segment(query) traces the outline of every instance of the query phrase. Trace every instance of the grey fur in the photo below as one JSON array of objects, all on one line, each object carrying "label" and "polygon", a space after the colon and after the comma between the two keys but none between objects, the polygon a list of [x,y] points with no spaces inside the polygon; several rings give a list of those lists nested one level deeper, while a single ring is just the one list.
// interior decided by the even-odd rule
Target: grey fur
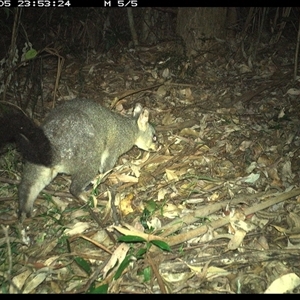
[{"label": "grey fur", "polygon": [[126,117],[113,112],[106,108],[90,100],[84,100],[76,99],[67,102],[59,106],[50,112],[42,127],[45,134],[51,143],[52,151],[52,162],[50,166],[39,165],[28,162],[25,163],[23,173],[22,180],[19,187],[19,216],[23,219],[30,216],[32,212],[34,202],[41,191],[45,187],[55,178],[58,173],[65,173],[71,175],[71,181],[70,191],[75,197],[79,197],[84,188],[94,179],[98,172],[103,173],[113,168],[119,156],[128,151],[135,145],[144,150],[149,151],[157,149],[156,137],[154,128],[148,123],[149,113],[147,109],[143,109],[139,103],[135,108],[133,117]]}]

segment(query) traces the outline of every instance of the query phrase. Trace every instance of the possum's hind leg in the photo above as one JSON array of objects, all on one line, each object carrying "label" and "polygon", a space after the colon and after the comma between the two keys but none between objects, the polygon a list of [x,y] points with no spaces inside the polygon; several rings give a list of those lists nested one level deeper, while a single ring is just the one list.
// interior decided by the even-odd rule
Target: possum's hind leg
[{"label": "possum's hind leg", "polygon": [[49,168],[42,166],[29,163],[26,163],[24,167],[23,174],[21,182],[19,186],[19,210],[18,214],[20,219],[24,220],[25,217],[30,217],[33,209],[33,205],[37,197],[42,190],[56,177],[57,173],[54,169]]}]

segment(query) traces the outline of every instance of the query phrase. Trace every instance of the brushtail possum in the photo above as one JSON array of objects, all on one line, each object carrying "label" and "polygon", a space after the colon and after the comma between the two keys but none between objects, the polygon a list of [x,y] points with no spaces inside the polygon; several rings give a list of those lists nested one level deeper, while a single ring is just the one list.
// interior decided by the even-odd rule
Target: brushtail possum
[{"label": "brushtail possum", "polygon": [[19,216],[22,220],[31,215],[34,202],[39,194],[60,172],[71,175],[70,193],[78,198],[87,185],[92,181],[99,172],[103,174],[113,168],[119,156],[131,149],[134,145],[146,151],[157,151],[157,142],[154,128],[149,123],[149,111],[138,103],[135,108],[132,117],[126,117],[111,111],[95,102],[88,100],[75,99],[66,102],[58,106],[49,113],[41,127],[35,126],[29,118],[23,117],[17,120],[13,118],[0,118],[0,144],[9,140],[3,136],[4,128],[9,128],[17,141],[26,161],[24,165],[22,177],[18,192],[19,202]]}]

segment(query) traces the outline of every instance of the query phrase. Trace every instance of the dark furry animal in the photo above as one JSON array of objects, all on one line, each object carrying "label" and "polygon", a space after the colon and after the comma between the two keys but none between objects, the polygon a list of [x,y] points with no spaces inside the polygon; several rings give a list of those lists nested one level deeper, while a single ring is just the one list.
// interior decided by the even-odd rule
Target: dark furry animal
[{"label": "dark furry animal", "polygon": [[138,103],[135,108],[132,117],[128,117],[115,113],[93,101],[85,99],[73,99],[58,106],[49,113],[41,127],[36,126],[23,112],[11,108],[0,113],[0,145],[12,140],[16,141],[18,147],[27,161],[24,166],[22,179],[18,190],[19,202],[19,216],[21,220],[31,215],[34,202],[41,191],[55,178],[58,173],[63,173],[71,175],[70,191],[73,196],[78,198],[87,185],[94,179],[98,172],[104,174],[113,168],[119,156],[126,152],[135,145],[141,149],[148,151],[157,151],[157,142],[154,128],[149,122],[149,111]]}]

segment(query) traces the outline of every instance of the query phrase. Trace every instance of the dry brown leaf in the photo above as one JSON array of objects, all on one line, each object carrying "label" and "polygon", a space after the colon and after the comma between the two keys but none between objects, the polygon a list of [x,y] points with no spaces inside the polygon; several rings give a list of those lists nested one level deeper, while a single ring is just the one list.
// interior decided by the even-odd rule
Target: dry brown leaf
[{"label": "dry brown leaf", "polygon": [[199,137],[199,132],[193,129],[189,128],[185,128],[180,131],[180,135],[185,136]]},{"label": "dry brown leaf", "polygon": [[291,162],[290,160],[286,160],[283,165],[282,168],[282,180],[285,181],[289,182],[291,180],[296,176],[292,173]]},{"label": "dry brown leaf", "polygon": [[179,179],[176,173],[178,173],[174,170],[166,169],[165,172],[166,172],[167,180],[170,181],[178,181]]},{"label": "dry brown leaf", "polygon": [[185,284],[188,279],[194,276],[194,273],[187,270],[181,269],[183,270],[171,272],[167,269],[167,270],[165,273],[164,270],[160,270],[160,273],[164,280],[169,283],[175,283],[179,285],[184,284]]},{"label": "dry brown leaf", "polygon": [[299,89],[291,88],[287,91],[287,94],[292,95],[300,95],[300,90]]},{"label": "dry brown leaf", "polygon": [[105,267],[103,269],[103,278],[107,278],[106,277],[109,271],[118,266],[124,259],[130,248],[128,244],[124,243],[123,243],[119,245],[115,251],[114,251]]},{"label": "dry brown leaf", "polygon": [[59,259],[60,256],[56,255],[58,256],[54,256],[50,257],[43,262],[44,266],[50,266],[58,259]]},{"label": "dry brown leaf", "polygon": [[27,282],[23,291],[24,294],[27,294],[31,292],[38,286],[48,277],[51,272],[51,270],[47,267],[43,268],[45,269],[40,269],[37,274],[36,274]]},{"label": "dry brown leaf", "polygon": [[148,227],[154,230],[157,230],[161,228],[162,224],[161,225],[161,220],[159,219],[160,218],[154,217],[149,221],[147,221],[147,223]]},{"label": "dry brown leaf", "polygon": [[232,237],[227,246],[229,250],[235,250],[240,246],[244,239],[244,238],[248,232],[254,230],[256,227],[252,224],[243,220],[245,220],[245,216],[243,212],[241,211],[236,211],[232,217],[230,217],[230,223],[229,230],[234,233],[233,237]]},{"label": "dry brown leaf", "polygon": [[171,203],[168,203],[164,205],[162,213],[164,217],[170,218],[171,219],[179,216],[180,215],[182,210],[179,208],[183,206],[181,206],[175,205]]},{"label": "dry brown leaf", "polygon": [[157,89],[156,94],[159,98],[161,98],[165,97],[165,96],[167,92],[167,87],[164,85],[162,85]]},{"label": "dry brown leaf", "polygon": [[252,69],[250,68],[248,68],[250,67],[244,64],[241,64],[239,67],[239,72],[242,74],[248,73],[252,72]]},{"label": "dry brown leaf", "polygon": [[300,230],[300,217],[297,213],[291,212],[289,214],[289,218],[292,220],[293,224],[293,228],[299,228]]},{"label": "dry brown leaf", "polygon": [[277,230],[282,233],[286,233],[288,230],[285,228],[275,225],[272,226]]},{"label": "dry brown leaf", "polygon": [[224,130],[224,134],[223,138],[228,136],[230,133],[238,131],[241,131],[241,127],[237,125],[231,124],[232,125],[225,126]]},{"label": "dry brown leaf", "polygon": [[107,230],[102,229],[95,232],[95,234],[91,235],[90,238],[100,244],[105,245],[103,246],[108,247],[112,246],[113,242],[112,241],[109,237],[106,231]]},{"label": "dry brown leaf", "polygon": [[119,206],[120,212],[121,212],[123,216],[125,216],[134,211],[131,204],[132,204],[132,199],[133,201],[134,196],[133,194],[129,194],[124,198],[120,200]]},{"label": "dry brown leaf", "polygon": [[70,236],[71,236],[82,233],[90,227],[92,225],[88,222],[77,222],[74,224],[69,226],[69,228],[64,231],[64,234]]},{"label": "dry brown leaf", "polygon": [[246,236],[246,232],[243,230],[236,230],[235,233],[232,238],[229,242],[227,246],[228,249],[231,250],[235,250],[240,246],[243,241],[245,236]]},{"label": "dry brown leaf", "polygon": [[260,166],[268,166],[272,164],[272,162],[266,155],[262,155],[258,157],[257,162]]},{"label": "dry brown leaf", "polygon": [[265,294],[266,294],[273,293],[271,294],[278,293],[285,293],[290,292],[294,289],[300,285],[300,278],[294,273],[291,273],[283,275],[272,282],[265,292]]},{"label": "dry brown leaf", "polygon": [[57,207],[59,207],[60,211],[64,211],[68,205],[69,203],[66,201],[62,201],[60,197],[52,196],[52,199]]},{"label": "dry brown leaf", "polygon": [[193,99],[192,92],[191,88],[186,88],[185,91],[186,97],[190,99]]},{"label": "dry brown leaf", "polygon": [[159,155],[151,157],[151,162],[149,163],[159,165],[167,162],[172,159],[173,159],[173,156],[169,155]]},{"label": "dry brown leaf", "polygon": [[162,125],[168,125],[173,124],[175,123],[175,119],[174,115],[169,112],[171,111],[169,111],[165,113],[164,116],[161,121]]},{"label": "dry brown leaf", "polygon": [[109,177],[112,181],[112,182],[116,183],[116,184],[121,182],[126,183],[136,183],[138,182],[138,178],[134,176],[127,175],[125,174],[115,173],[109,176]]},{"label": "dry brown leaf", "polygon": [[275,187],[282,188],[283,186],[283,184],[281,180],[277,181],[279,180],[274,179],[271,183],[270,185],[273,187]]},{"label": "dry brown leaf", "polygon": [[29,269],[25,271],[12,278],[12,280],[13,284],[10,285],[9,292],[10,294],[19,293],[20,291],[23,287],[27,279],[30,275],[32,272],[32,270],[29,270]]},{"label": "dry brown leaf", "polygon": [[240,144],[239,149],[240,150],[244,152],[246,149],[250,148],[253,142],[251,141],[244,141]]},{"label": "dry brown leaf", "polygon": [[170,72],[169,68],[165,68],[162,73],[162,75],[161,73],[162,78],[166,79],[170,79]]},{"label": "dry brown leaf", "polygon": [[260,250],[258,251],[268,250],[270,248],[269,245],[267,238],[263,235],[260,235],[258,239],[256,238],[253,239],[249,245],[250,248],[254,250]]},{"label": "dry brown leaf", "polygon": [[278,171],[277,168],[273,167],[268,168],[266,169],[269,177],[274,180],[279,182],[281,181],[278,175]]},{"label": "dry brown leaf", "polygon": [[164,200],[165,196],[168,192],[168,189],[162,188],[158,190],[157,198],[157,202],[158,201]]},{"label": "dry brown leaf", "polygon": [[149,159],[150,153],[151,152],[144,152],[141,158],[139,159],[135,159],[131,161],[131,164],[134,165],[138,166],[142,165]]},{"label": "dry brown leaf", "polygon": [[52,280],[50,284],[51,288],[51,292],[55,294],[61,294],[63,291],[61,285],[53,281]]},{"label": "dry brown leaf", "polygon": [[[209,266],[211,267],[208,267],[205,273],[205,277],[207,280],[211,280],[221,276],[221,277],[226,276],[229,274],[230,274],[230,272],[222,268],[220,268],[213,266]],[[203,267],[195,267],[191,265],[187,264],[191,269],[194,272],[198,274],[203,272]]]},{"label": "dry brown leaf", "polygon": [[211,196],[208,197],[208,201],[211,202],[215,202],[219,199],[220,195],[218,192],[214,192]]}]

